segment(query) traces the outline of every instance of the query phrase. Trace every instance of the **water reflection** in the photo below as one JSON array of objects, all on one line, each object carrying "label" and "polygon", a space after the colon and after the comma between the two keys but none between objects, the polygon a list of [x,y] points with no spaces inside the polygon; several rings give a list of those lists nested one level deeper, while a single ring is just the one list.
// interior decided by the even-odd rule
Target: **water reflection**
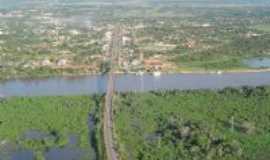
[{"label": "water reflection", "polygon": [[253,68],[270,68],[270,58],[264,57],[259,57],[257,58],[253,58],[246,60],[244,60],[244,64],[245,64],[250,67]]},{"label": "water reflection", "polygon": [[85,159],[87,158],[86,153],[86,152],[78,148],[74,147],[71,147],[57,148],[58,147],[49,149],[49,151],[45,153],[45,159],[48,160],[76,160]]},{"label": "water reflection", "polygon": [[[95,160],[96,158],[95,150],[93,148],[87,149],[82,149],[78,146],[79,144],[79,136],[75,134],[71,134],[69,137],[69,141],[68,144],[62,147],[54,147],[50,148],[46,151],[43,153],[45,160],[77,160],[84,159]],[[13,143],[5,142],[1,142],[0,151],[0,160],[34,160],[37,158],[34,152],[35,151],[27,150],[29,149],[24,149],[17,144]],[[30,130],[25,133],[21,138],[25,140],[30,140],[39,141],[45,139],[52,138],[56,139],[53,135],[44,133],[40,131],[32,130]]]},{"label": "water reflection", "polygon": [[11,160],[34,160],[34,155],[32,151],[28,150],[21,150],[23,151],[18,151],[12,154]]},{"label": "water reflection", "polygon": [[9,141],[4,140],[2,141],[0,141],[0,160],[34,160],[34,153],[30,150],[24,149],[16,144],[8,142]]}]

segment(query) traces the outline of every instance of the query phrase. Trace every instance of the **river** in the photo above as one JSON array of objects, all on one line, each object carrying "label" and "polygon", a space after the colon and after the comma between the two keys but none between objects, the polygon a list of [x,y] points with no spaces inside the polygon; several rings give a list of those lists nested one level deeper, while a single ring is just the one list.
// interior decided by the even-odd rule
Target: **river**
[{"label": "river", "polygon": [[[141,75],[125,74],[117,75],[115,81],[115,90],[118,92],[127,92],[131,91],[136,92],[142,92],[160,90],[176,90],[211,89],[221,89],[227,87],[238,87],[247,85],[251,86],[270,85],[270,72],[251,72],[249,73],[236,73],[210,74],[201,74],[197,73],[191,74],[164,74],[158,77],[148,74]],[[96,76],[61,77],[56,77],[41,79],[29,79],[11,80],[0,82],[0,95],[5,97],[16,96],[49,96],[72,95],[82,95],[99,93],[103,93],[106,91],[107,75],[98,75]]]}]

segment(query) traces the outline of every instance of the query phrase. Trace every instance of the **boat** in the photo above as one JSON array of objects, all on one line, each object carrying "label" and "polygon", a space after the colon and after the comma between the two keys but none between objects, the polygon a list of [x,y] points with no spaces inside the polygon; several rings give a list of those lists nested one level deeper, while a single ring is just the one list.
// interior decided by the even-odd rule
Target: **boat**
[{"label": "boat", "polygon": [[157,71],[152,73],[154,74],[153,75],[156,77],[160,77],[161,76],[161,72]]},{"label": "boat", "polygon": [[138,71],[140,72],[136,72],[136,75],[143,76],[144,74],[144,72],[142,71]]},{"label": "boat", "polygon": [[141,76],[145,75],[144,74],[144,72],[143,71],[139,71],[138,75],[139,74]]},{"label": "boat", "polygon": [[219,70],[220,71],[217,71],[218,76],[219,75],[223,74],[223,72]]}]

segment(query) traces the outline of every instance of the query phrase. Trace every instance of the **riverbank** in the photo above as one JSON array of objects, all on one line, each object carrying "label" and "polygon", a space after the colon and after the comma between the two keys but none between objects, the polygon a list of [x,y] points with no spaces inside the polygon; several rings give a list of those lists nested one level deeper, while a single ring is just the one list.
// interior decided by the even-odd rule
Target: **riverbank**
[{"label": "riverbank", "polygon": [[[156,71],[161,74],[159,75],[168,74],[214,74],[233,73],[253,73],[266,72],[270,72],[270,68],[254,69],[247,69],[243,68],[224,70],[212,70],[196,69],[188,68],[182,69],[184,68],[178,68],[180,69],[170,71],[166,71],[162,72],[163,71]],[[38,75],[32,76],[34,75],[28,76],[29,75],[19,76],[6,76],[6,77],[2,75],[0,77],[0,83],[3,82],[11,80],[32,80],[36,79],[39,80],[44,79],[61,77],[72,78],[87,76],[100,76],[105,74],[107,73],[75,73],[77,74],[71,73],[65,73],[63,74],[58,74],[42,75]],[[154,75],[155,72],[146,72],[142,71],[138,72],[128,72],[116,71],[115,73],[118,75],[128,75],[126,74],[133,75],[137,75],[150,74]]]}]

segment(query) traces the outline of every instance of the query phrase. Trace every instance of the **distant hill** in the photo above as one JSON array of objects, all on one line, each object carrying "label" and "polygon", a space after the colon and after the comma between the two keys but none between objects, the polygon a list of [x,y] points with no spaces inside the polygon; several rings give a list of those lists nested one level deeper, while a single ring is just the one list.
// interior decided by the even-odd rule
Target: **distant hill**
[{"label": "distant hill", "polygon": [[270,0],[144,0],[154,4],[162,4],[166,5],[171,4],[177,4],[185,6],[196,6],[200,7],[201,6],[205,7],[210,6],[221,6],[219,7],[226,6],[247,6],[245,5],[253,6],[251,5],[257,6],[261,6],[270,5]]},{"label": "distant hill", "polygon": [[12,9],[24,7],[28,7],[32,5],[54,5],[58,4],[60,5],[64,4],[75,5],[110,5],[114,4],[135,5],[133,4],[139,5],[143,5],[147,4],[148,5],[179,5],[185,7],[212,7],[241,6],[270,6],[270,0],[0,0],[0,9]]}]

